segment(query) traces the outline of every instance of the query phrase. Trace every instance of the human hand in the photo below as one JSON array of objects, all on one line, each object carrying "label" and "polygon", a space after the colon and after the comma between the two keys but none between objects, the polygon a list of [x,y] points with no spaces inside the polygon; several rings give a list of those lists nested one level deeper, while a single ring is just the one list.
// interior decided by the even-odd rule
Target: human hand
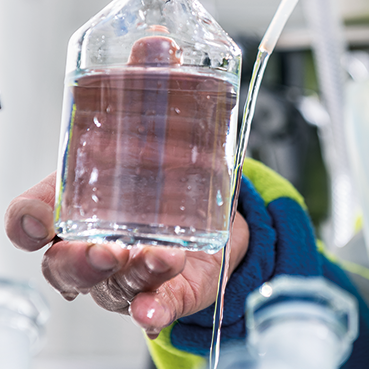
[{"label": "human hand", "polygon": [[[11,202],[5,216],[5,225],[8,236],[15,246],[26,251],[35,251],[47,245],[51,245],[45,253],[42,262],[42,271],[47,281],[67,300],[74,300],[79,293],[90,294],[97,304],[107,310],[130,315],[136,323],[144,329],[150,338],[154,338],[159,334],[161,329],[169,325],[178,318],[190,315],[207,307],[215,301],[219,271],[221,262],[221,252],[211,255],[201,252],[192,252],[166,247],[143,247],[126,250],[115,244],[93,245],[81,242],[70,242],[61,240],[55,236],[53,225],[53,215],[55,184],[55,172]],[[232,239],[232,249],[229,273],[233,271],[243,258],[247,250],[249,236],[247,222],[237,213],[234,224]]]}]

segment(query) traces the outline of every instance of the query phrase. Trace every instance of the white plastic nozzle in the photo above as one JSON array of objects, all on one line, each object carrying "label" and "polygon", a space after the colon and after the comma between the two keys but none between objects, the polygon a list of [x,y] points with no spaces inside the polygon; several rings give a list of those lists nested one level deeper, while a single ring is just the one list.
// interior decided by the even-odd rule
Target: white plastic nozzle
[{"label": "white plastic nozzle", "polygon": [[286,23],[299,0],[282,0],[261,42],[259,46],[259,50],[265,51],[270,55],[273,51],[279,38],[282,31]]}]

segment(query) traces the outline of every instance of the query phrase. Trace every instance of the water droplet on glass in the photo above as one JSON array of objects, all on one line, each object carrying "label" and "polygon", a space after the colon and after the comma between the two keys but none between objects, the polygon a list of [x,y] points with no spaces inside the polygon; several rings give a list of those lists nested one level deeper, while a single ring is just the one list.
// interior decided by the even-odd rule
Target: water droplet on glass
[{"label": "water droplet on glass", "polygon": [[185,209],[185,206],[181,206],[180,209],[182,211],[186,210]]},{"label": "water droplet on glass", "polygon": [[85,147],[87,143],[85,140],[82,145],[84,146],[82,147]]},{"label": "water droplet on glass", "polygon": [[187,189],[188,192],[191,191],[192,187],[190,186],[188,186]]},{"label": "water droplet on glass", "polygon": [[142,125],[140,125],[137,129],[139,133],[142,133],[140,134],[144,133],[145,129],[146,128]]},{"label": "water droplet on glass", "polygon": [[176,226],[174,229],[175,232],[178,236],[181,232],[181,227],[180,226]]},{"label": "water droplet on glass", "polygon": [[99,200],[99,199],[96,195],[92,195],[92,199],[96,204]]},{"label": "water droplet on glass", "polygon": [[210,96],[208,94],[206,98],[209,100],[210,98]]},{"label": "water droplet on glass", "polygon": [[218,206],[222,206],[224,204],[222,196],[220,190],[218,190],[216,197],[216,201]]},{"label": "water droplet on glass", "polygon": [[93,120],[95,125],[99,128],[100,126],[101,128],[101,123],[99,121],[98,117],[95,116]]},{"label": "water droplet on glass", "polygon": [[111,108],[110,105],[106,108],[106,112],[109,113],[111,112]]},{"label": "water droplet on glass", "polygon": [[180,114],[181,112],[179,108],[176,108],[174,109],[177,114]]},{"label": "water droplet on glass", "polygon": [[97,190],[97,188],[95,187],[92,189],[95,193]]},{"label": "water droplet on glass", "polygon": [[99,173],[97,168],[93,168],[90,176],[89,183],[91,185],[97,182]]},{"label": "water droplet on glass", "polygon": [[196,228],[192,226],[191,225],[190,230],[193,234],[194,233],[196,232]]}]

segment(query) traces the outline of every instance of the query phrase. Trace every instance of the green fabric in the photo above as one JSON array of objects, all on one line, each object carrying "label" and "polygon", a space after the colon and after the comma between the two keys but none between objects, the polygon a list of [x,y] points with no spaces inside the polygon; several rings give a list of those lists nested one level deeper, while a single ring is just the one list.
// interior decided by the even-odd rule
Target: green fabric
[{"label": "green fabric", "polygon": [[[267,205],[274,200],[281,197],[287,197],[293,199],[305,209],[307,208],[302,197],[294,187],[285,179],[261,163],[250,158],[246,158],[243,168],[243,173],[252,183]],[[198,369],[205,368],[206,362],[204,358],[177,349],[172,345],[170,337],[173,326],[178,323],[175,322],[170,326],[162,330],[158,338],[154,340],[147,339],[148,348],[155,364],[158,369]]]},{"label": "green fabric", "polygon": [[162,330],[158,338],[154,340],[146,339],[149,351],[153,360],[155,364],[158,369],[200,369],[205,368],[206,363],[205,359],[199,356],[195,355],[176,349],[171,343],[170,335],[173,327],[177,323],[175,322],[170,326]]},{"label": "green fabric", "polygon": [[243,167],[243,174],[251,181],[255,188],[267,205],[278,198],[285,197],[293,199],[305,209],[307,208],[303,198],[293,186],[291,183],[269,168],[263,164],[251,158],[246,158]]}]

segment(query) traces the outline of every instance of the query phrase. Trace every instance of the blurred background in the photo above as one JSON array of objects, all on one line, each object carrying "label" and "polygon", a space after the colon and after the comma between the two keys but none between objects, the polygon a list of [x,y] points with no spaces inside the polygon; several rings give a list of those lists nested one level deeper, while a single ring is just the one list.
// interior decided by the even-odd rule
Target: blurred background
[{"label": "blurred background", "polygon": [[[314,9],[300,0],[282,35],[275,52],[271,57],[261,89],[249,142],[248,154],[262,161],[291,181],[304,196],[319,237],[324,240],[329,251],[346,262],[366,296],[369,282],[364,277],[368,264],[362,229],[362,203],[348,157],[350,146],[345,140],[344,123],[345,80],[359,81],[366,79],[369,69],[369,2],[365,0],[334,0],[326,11],[318,10],[323,19],[319,24],[314,24]],[[10,201],[56,169],[67,42],[72,33],[107,4],[109,0],[0,0],[0,96],[1,100],[0,121],[0,211],[2,218]],[[149,369],[151,365],[142,333],[129,319],[99,309],[88,296],[80,296],[72,303],[65,302],[43,279],[40,268],[42,251],[27,254],[16,249],[9,242],[1,225],[0,230],[0,277],[31,281],[46,298],[51,310],[44,349],[33,359],[33,369],[60,368]],[[258,45],[279,4],[279,0],[203,0],[202,4],[241,47],[244,54],[241,102],[243,106]],[[330,44],[318,44],[324,38],[320,28],[324,22]],[[342,220],[335,216],[335,211],[348,217]]]}]

